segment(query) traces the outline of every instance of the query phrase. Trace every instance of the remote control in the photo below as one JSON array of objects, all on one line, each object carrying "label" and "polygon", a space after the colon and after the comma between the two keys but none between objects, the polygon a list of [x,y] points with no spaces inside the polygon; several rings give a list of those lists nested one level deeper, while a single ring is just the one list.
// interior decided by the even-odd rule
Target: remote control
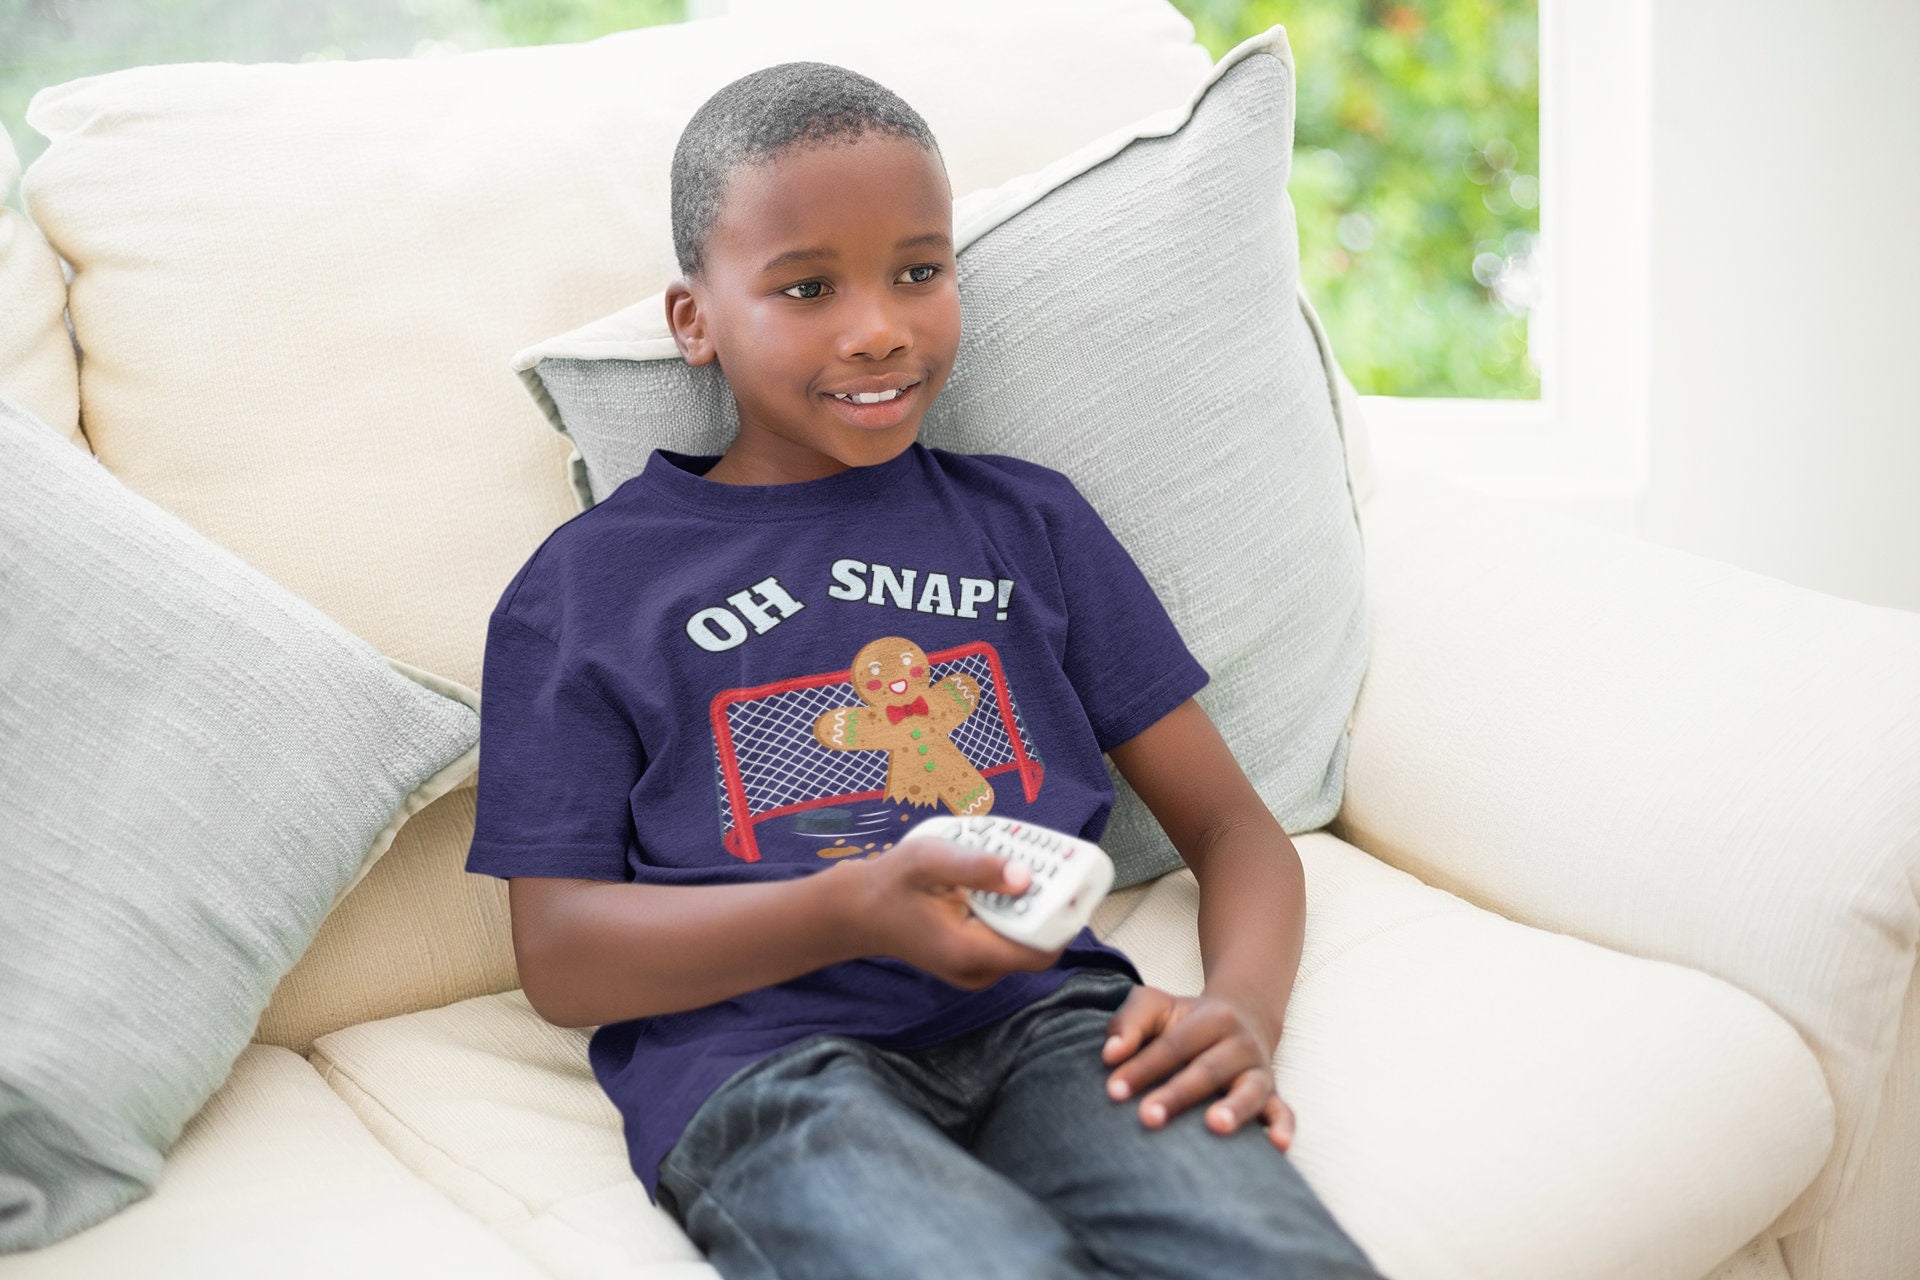
[{"label": "remote control", "polygon": [[902,840],[929,835],[1026,864],[1031,874],[1027,890],[1018,896],[978,889],[967,890],[974,914],[1002,935],[1038,950],[1060,949],[1083,928],[1112,885],[1114,866],[1102,849],[1094,843],[1026,821],[990,814],[965,817],[945,815],[924,820],[908,831]]}]

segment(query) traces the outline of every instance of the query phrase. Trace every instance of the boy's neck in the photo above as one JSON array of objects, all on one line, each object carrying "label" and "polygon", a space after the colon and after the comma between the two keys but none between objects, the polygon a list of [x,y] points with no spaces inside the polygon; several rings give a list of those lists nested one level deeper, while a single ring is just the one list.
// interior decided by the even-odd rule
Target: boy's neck
[{"label": "boy's neck", "polygon": [[784,439],[771,443],[737,437],[711,469],[702,474],[705,479],[728,485],[777,485],[801,482],[838,474],[853,468],[831,456]]},{"label": "boy's neck", "polygon": [[745,483],[742,481],[730,478],[729,463],[732,454],[725,454],[714,466],[704,473],[704,478],[717,483],[730,484]]},{"label": "boy's neck", "polygon": [[[733,485],[778,485],[821,477],[813,475],[794,476],[781,473],[778,468],[761,463],[740,461],[737,450],[728,450],[714,466],[704,473],[704,478],[719,483]],[[848,468],[838,465],[833,471],[821,472],[821,476],[835,474]]]}]

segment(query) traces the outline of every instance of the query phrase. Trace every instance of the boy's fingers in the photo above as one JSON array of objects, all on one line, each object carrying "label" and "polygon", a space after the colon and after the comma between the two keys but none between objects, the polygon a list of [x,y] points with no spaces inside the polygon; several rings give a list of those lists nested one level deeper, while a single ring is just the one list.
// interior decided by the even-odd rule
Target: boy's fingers
[{"label": "boy's fingers", "polygon": [[1133,1053],[1145,1039],[1157,1032],[1168,1006],[1156,1002],[1154,989],[1138,984],[1109,1019],[1108,1034],[1102,1049],[1102,1060],[1109,1065],[1119,1062]]},{"label": "boy's fingers", "polygon": [[1102,1053],[1103,1060],[1110,1064],[1118,1061],[1127,1055],[1139,1043],[1139,1030],[1130,1023],[1110,1023],[1108,1036],[1103,1046]]},{"label": "boy's fingers", "polygon": [[1031,874],[1026,866],[1002,855],[988,854],[940,838],[937,850],[929,851],[922,868],[937,883],[993,892],[1024,892]]},{"label": "boy's fingers", "polygon": [[1144,1030],[1137,1017],[1110,1022],[1108,1035],[1102,1046],[1102,1061],[1108,1065],[1116,1065],[1127,1059],[1137,1051],[1145,1036]]},{"label": "boy's fingers", "polygon": [[1232,1133],[1248,1118],[1257,1114],[1266,1115],[1272,1111],[1272,1103],[1278,1099],[1273,1093],[1270,1079],[1265,1079],[1260,1072],[1249,1070],[1241,1073],[1225,1096],[1207,1105],[1205,1118],[1209,1128],[1221,1133]]},{"label": "boy's fingers", "polygon": [[1024,891],[1030,873],[1026,866],[1002,855],[988,854],[955,846],[963,865],[960,872],[967,886],[995,892]]},{"label": "boy's fingers", "polygon": [[1172,1007],[1172,1000],[1156,988],[1137,983],[1128,993],[1121,1006],[1114,1011],[1108,1022],[1108,1033],[1121,1035],[1131,1044],[1146,1036],[1164,1023],[1166,1014]]},{"label": "boy's fingers", "polygon": [[1134,1059],[1113,1074],[1123,1078],[1131,1076],[1142,1092],[1140,1119],[1153,1128],[1189,1108],[1210,1104],[1225,1082],[1243,1080],[1248,1064],[1245,1056],[1229,1042],[1219,1042],[1208,1048],[1202,1048],[1189,1019],[1174,1026]]},{"label": "boy's fingers", "polygon": [[1268,1101],[1262,1112],[1271,1140],[1284,1151],[1291,1147],[1295,1131],[1295,1119],[1293,1111],[1276,1093]]}]

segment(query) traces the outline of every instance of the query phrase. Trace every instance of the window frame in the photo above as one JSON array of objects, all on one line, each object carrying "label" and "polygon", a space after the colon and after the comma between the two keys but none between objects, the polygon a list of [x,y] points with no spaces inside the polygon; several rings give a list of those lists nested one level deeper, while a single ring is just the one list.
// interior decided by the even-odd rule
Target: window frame
[{"label": "window frame", "polygon": [[1425,467],[1477,490],[1522,498],[1572,500],[1611,510],[1614,520],[1630,530],[1636,499],[1647,489],[1651,391],[1651,0],[1602,4],[1539,0],[1541,185],[1540,265],[1543,291],[1530,320],[1535,358],[1541,361],[1542,395],[1536,400],[1360,396],[1376,458]]}]

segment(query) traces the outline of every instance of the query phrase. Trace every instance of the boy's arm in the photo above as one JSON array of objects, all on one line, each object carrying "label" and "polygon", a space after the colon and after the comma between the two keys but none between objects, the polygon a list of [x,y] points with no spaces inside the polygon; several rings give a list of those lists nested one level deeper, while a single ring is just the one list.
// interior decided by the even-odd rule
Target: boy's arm
[{"label": "boy's arm", "polygon": [[840,863],[792,880],[735,884],[678,886],[525,876],[508,880],[514,949],[526,997],[543,1019],[560,1026],[587,1027],[704,1006],[868,953],[850,908],[854,896]]},{"label": "boy's arm", "polygon": [[[853,957],[867,938],[860,917],[846,905],[849,875],[844,862],[789,880],[707,885],[651,883],[630,858],[635,838],[629,806],[647,757],[631,717],[592,677],[582,653],[502,607],[490,617],[482,683],[481,750],[474,830],[466,870],[507,879],[514,951],[527,999],[543,1018],[560,1026],[592,1026],[704,1006]],[[524,568],[504,599],[521,600]],[[533,590],[551,595],[554,586],[541,578]]]},{"label": "boy's arm", "polygon": [[1228,998],[1241,1007],[1267,1016],[1271,1043],[1277,1043],[1303,948],[1305,903],[1304,872],[1292,842],[1249,781],[1211,718],[1192,697],[1147,729],[1108,752],[1127,783],[1141,796],[1195,875],[1200,888],[1198,929],[1205,976],[1204,994]]}]

